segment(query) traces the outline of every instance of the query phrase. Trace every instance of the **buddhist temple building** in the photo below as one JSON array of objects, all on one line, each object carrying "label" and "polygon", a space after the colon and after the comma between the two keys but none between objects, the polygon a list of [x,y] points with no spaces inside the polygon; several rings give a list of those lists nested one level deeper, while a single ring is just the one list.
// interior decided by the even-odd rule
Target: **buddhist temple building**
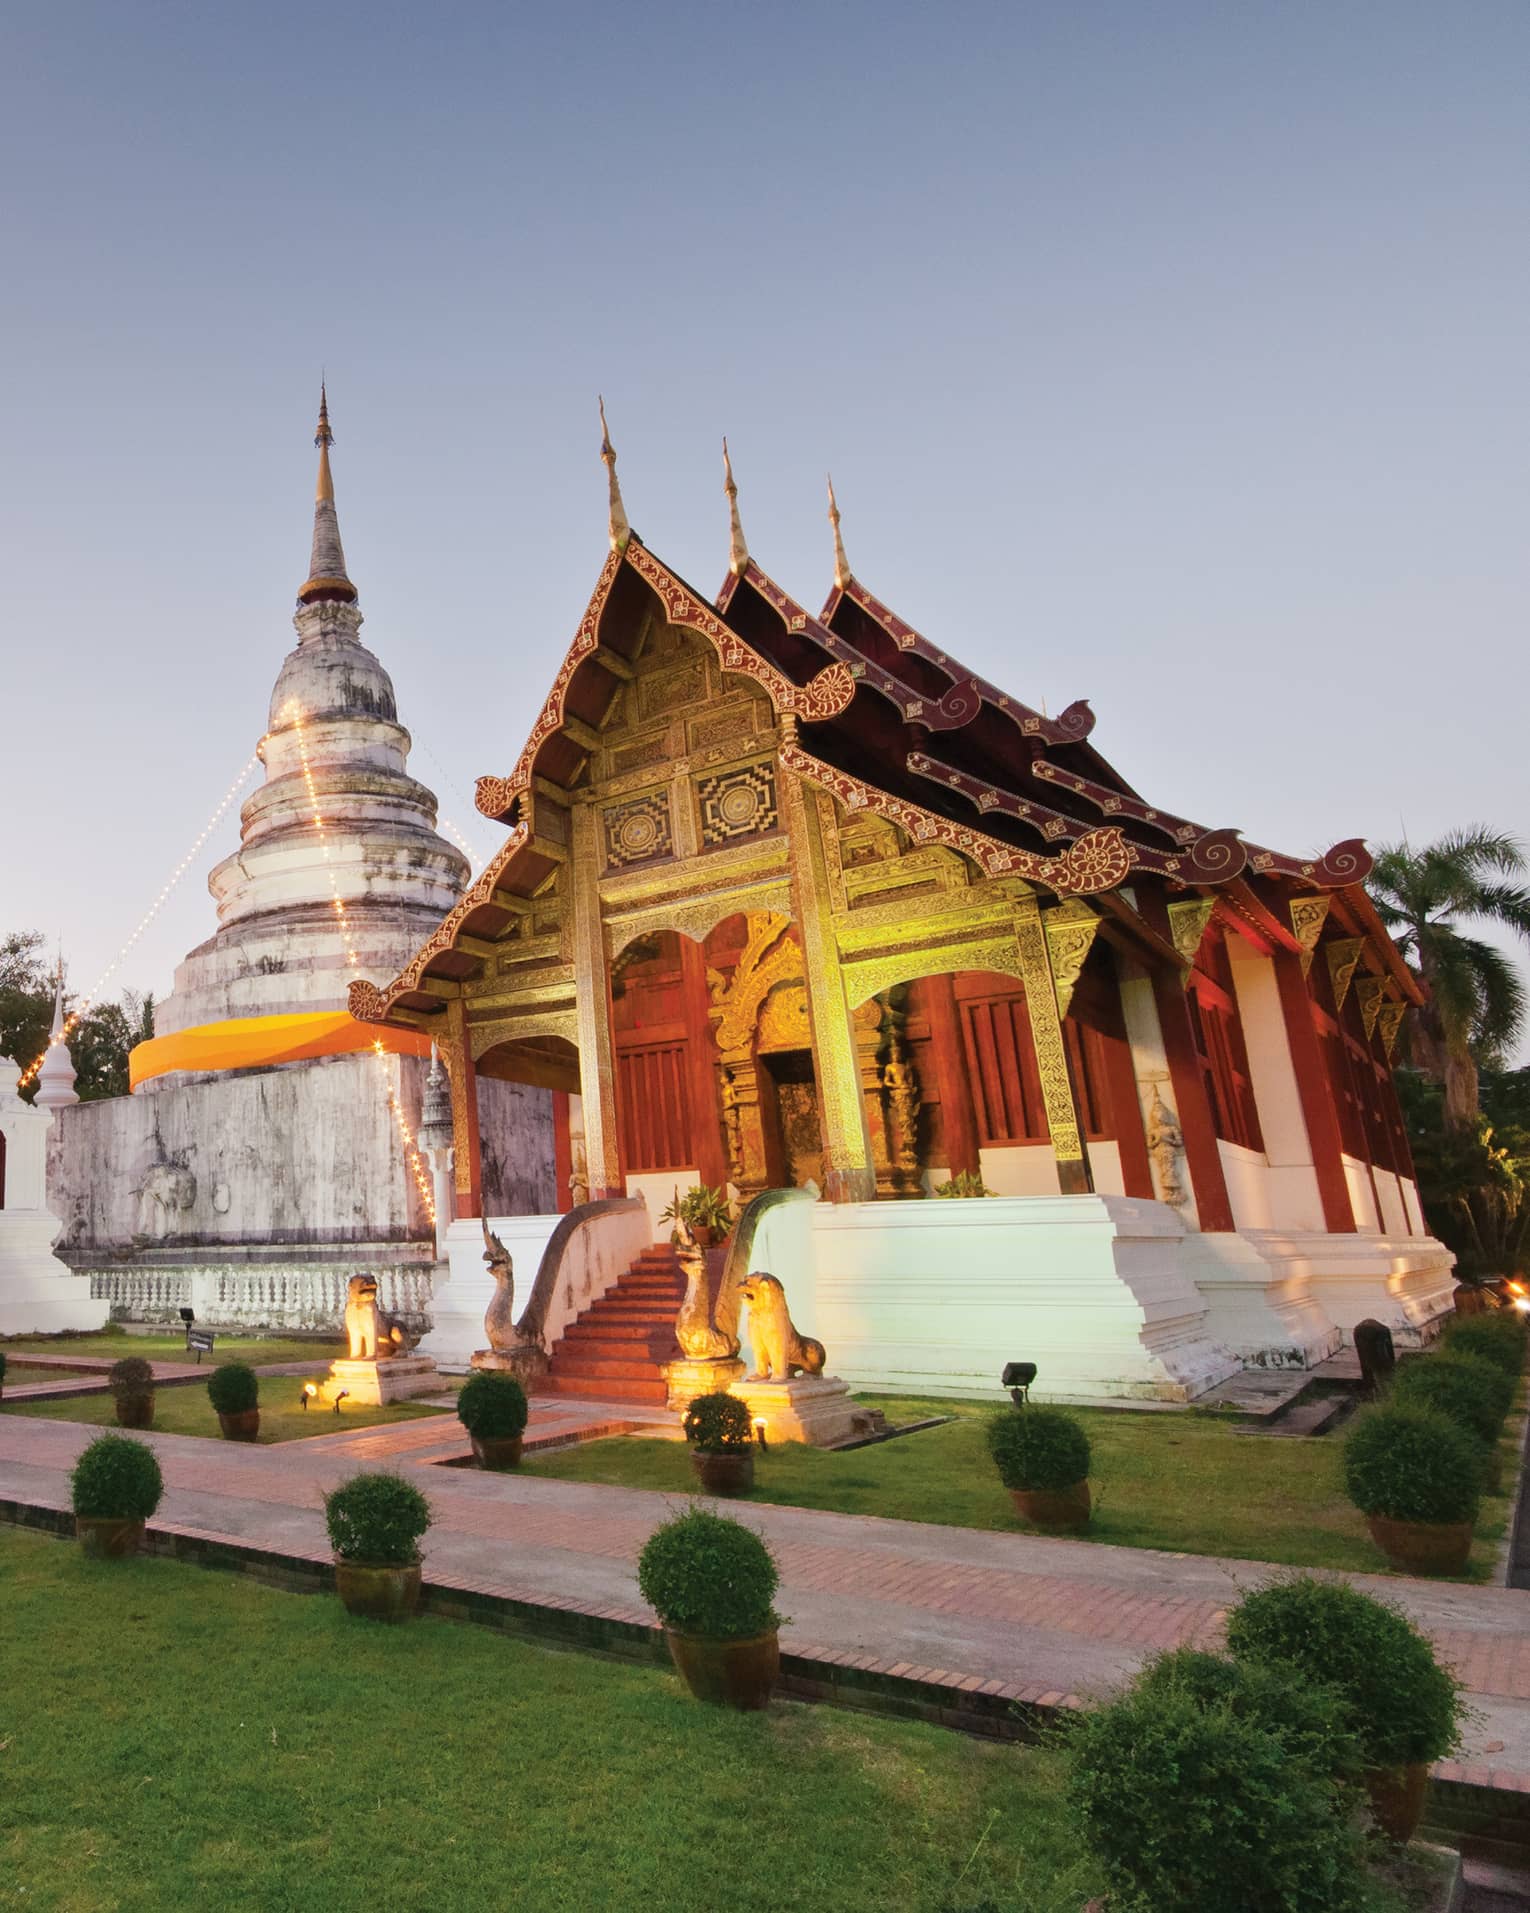
[{"label": "buddhist temple building", "polygon": [[1404,1345],[1427,1339],[1451,1302],[1451,1257],[1425,1231],[1390,1068],[1399,1022],[1418,990],[1367,899],[1365,847],[1345,839],[1321,856],[1292,855],[1176,813],[1171,789],[1138,794],[1105,758],[1083,698],[1053,717],[978,675],[895,613],[851,571],[831,490],[833,584],[816,614],[772,578],[748,551],[731,466],[725,466],[731,553],[721,589],[710,599],[670,568],[630,529],[609,437],[610,552],[519,758],[478,781],[478,808],[507,832],[488,866],[387,983],[353,982],[348,1003],[368,1028],[436,1041],[452,1082],[457,1226],[450,1280],[465,1280],[485,1212],[484,1085],[515,1083],[553,1091],[559,1206],[643,1197],[653,1229],[677,1188],[725,1185],[744,1209],[739,1241],[785,1284],[796,1322],[829,1345],[831,1368],[854,1382],[960,1393],[994,1387],[1004,1359],[1036,1359],[1039,1395],[1195,1399],[1244,1366],[1310,1366],[1335,1351],[1360,1318],[1381,1318]]}]

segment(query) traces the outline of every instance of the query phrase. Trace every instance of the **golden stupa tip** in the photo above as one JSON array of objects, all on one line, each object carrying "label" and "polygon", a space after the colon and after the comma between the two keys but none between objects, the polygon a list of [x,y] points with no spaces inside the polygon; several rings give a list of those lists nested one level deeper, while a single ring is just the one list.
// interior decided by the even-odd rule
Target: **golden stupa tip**
[{"label": "golden stupa tip", "polygon": [[317,431],[314,442],[320,451],[320,456],[316,496],[316,502],[333,501],[334,497],[333,485],[329,462],[329,448],[334,442],[327,409],[327,392],[325,382],[321,380],[321,398]]},{"label": "golden stupa tip", "polygon": [[851,576],[840,529],[841,518],[830,474],[827,481],[828,499],[828,515],[833,531],[834,553],[834,583],[837,589],[844,590],[849,583]]},{"label": "golden stupa tip", "polygon": [[732,470],[726,436],[722,440],[725,475],[725,492],[729,500],[730,520],[730,569],[735,576],[742,576],[749,563],[749,555],[742,528],[737,501],[737,489]]},{"label": "golden stupa tip", "polygon": [[609,533],[611,549],[617,552],[624,550],[631,540],[632,530],[625,509],[616,472],[616,455],[610,439],[602,397],[598,399],[602,436],[600,457],[608,468],[609,496]]}]

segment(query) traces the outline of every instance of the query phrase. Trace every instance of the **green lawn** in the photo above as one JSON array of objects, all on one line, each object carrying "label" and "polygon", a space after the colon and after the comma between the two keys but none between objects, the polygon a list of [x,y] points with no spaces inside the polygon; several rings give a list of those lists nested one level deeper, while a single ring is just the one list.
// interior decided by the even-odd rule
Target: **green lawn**
[{"label": "green lawn", "polygon": [[[549,1913],[833,1913],[868,1904],[895,1913],[1076,1913],[1099,1885],[1067,1822],[1057,1752],[986,1744],[935,1728],[783,1703],[756,1717],[697,1706],[670,1673],[535,1649],[480,1628],[422,1619],[399,1630],[350,1619],[333,1597],[278,1594],[244,1579],[158,1559],[89,1563],[70,1542],[0,1529],[0,1608],[6,1619],[5,1679],[0,1685],[0,1903],[50,1913],[154,1913],[243,1906],[269,1913],[362,1913],[427,1907],[486,1913],[514,1905]],[[1404,1913],[1404,1898],[1377,1887],[1372,1913]]]},{"label": "green lawn", "polygon": [[[184,1334],[130,1335],[123,1331],[109,1329],[98,1334],[73,1334],[0,1338],[0,1351],[19,1360],[28,1352],[46,1353],[67,1359],[74,1356],[109,1357],[115,1360],[133,1354],[152,1360],[196,1361],[186,1353]],[[216,1334],[214,1352],[202,1356],[202,1365],[236,1360],[252,1365],[313,1361],[320,1366],[345,1353],[346,1342],[338,1337],[308,1339]]]},{"label": "green lawn", "polygon": [[[1359,1513],[1346,1500],[1341,1483],[1341,1436],[1285,1439],[1235,1433],[1227,1420],[1211,1414],[1079,1410],[1092,1444],[1095,1515],[1088,1538],[1123,1545],[1358,1571],[1387,1572]],[[990,1406],[973,1402],[864,1396],[895,1423],[930,1414],[954,1415],[949,1425],[841,1454],[784,1443],[757,1458],[754,1500],[999,1531],[1025,1529],[989,1461],[982,1427]],[[522,1472],[680,1493],[696,1488],[687,1450],[682,1443],[621,1437],[527,1460]],[[1468,1579],[1488,1579],[1508,1517],[1508,1494],[1485,1497]],[[1505,1435],[1505,1483],[1511,1487],[1518,1451]]]},{"label": "green lawn", "polygon": [[[261,1443],[288,1441],[447,1412],[410,1402],[370,1407],[340,1403],[341,1415],[319,1403],[306,1411],[299,1406],[300,1378],[265,1377],[261,1385]],[[221,1431],[204,1386],[192,1382],[157,1389],[153,1428],[159,1432],[221,1439]],[[117,1427],[114,1404],[109,1394],[61,1399],[42,1399],[26,1403],[0,1399],[0,1413],[70,1421],[95,1426]],[[324,1374],[325,1365],[318,1362],[313,1372],[316,1379]]]}]

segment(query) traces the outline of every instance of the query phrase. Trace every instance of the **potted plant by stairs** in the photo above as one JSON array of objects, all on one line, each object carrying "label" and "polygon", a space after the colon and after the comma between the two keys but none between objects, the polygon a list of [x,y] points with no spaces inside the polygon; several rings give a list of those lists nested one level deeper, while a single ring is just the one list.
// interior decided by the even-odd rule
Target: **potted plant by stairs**
[{"label": "potted plant by stairs", "polygon": [[121,1435],[102,1434],[81,1452],[70,1475],[71,1503],[75,1515],[77,1536],[85,1553],[95,1559],[114,1558],[135,1553],[141,1544],[146,1521],[156,1510],[163,1494],[163,1479],[155,1454],[144,1444]]},{"label": "potted plant by stairs", "polygon": [[470,1437],[473,1453],[481,1468],[515,1467],[520,1462],[529,1409],[525,1390],[514,1376],[494,1370],[474,1370],[464,1382],[457,1399],[457,1416]]},{"label": "potted plant by stairs", "polygon": [[1460,1574],[1467,1565],[1478,1507],[1482,1462],[1480,1443],[1445,1416],[1416,1407],[1387,1404],[1362,1414],[1345,1443],[1343,1461],[1346,1490],[1352,1502],[1365,1514],[1374,1541],[1392,1564],[1410,1574]]},{"label": "potted plant by stairs", "polygon": [[217,1415],[223,1437],[233,1441],[254,1442],[258,1438],[260,1423],[258,1378],[254,1370],[242,1363],[230,1362],[216,1367],[208,1378],[207,1389],[210,1402]]},{"label": "potted plant by stairs", "polygon": [[778,1616],[771,1605],[779,1581],[775,1561],[761,1537],[741,1523],[694,1506],[659,1527],[644,1546],[639,1561],[639,1588],[662,1622],[672,1661],[697,1699],[748,1711],[766,1707],[779,1671]]},{"label": "potted plant by stairs", "polygon": [[114,1397],[116,1418],[120,1426],[137,1429],[147,1429],[152,1425],[155,1405],[155,1393],[153,1371],[150,1363],[141,1356],[128,1356],[115,1363],[108,1374],[108,1385]]},{"label": "potted plant by stairs", "polygon": [[1398,1366],[1389,1396],[1392,1404],[1438,1413],[1453,1421],[1481,1445],[1481,1487],[1495,1493],[1501,1484],[1501,1462],[1497,1444],[1517,1393],[1517,1382],[1500,1366],[1482,1356],[1447,1348],[1443,1353],[1410,1356]]},{"label": "potted plant by stairs", "polygon": [[676,1187],[672,1202],[661,1214],[660,1221],[684,1225],[699,1246],[704,1248],[725,1241],[733,1226],[733,1219],[725,1189],[695,1185],[682,1196]]},{"label": "potted plant by stairs", "polygon": [[752,1422],[746,1402],[724,1391],[705,1394],[694,1398],[685,1414],[683,1428],[690,1447],[692,1468],[702,1487],[710,1493],[728,1496],[747,1494],[754,1486],[755,1455]]},{"label": "potted plant by stairs", "polygon": [[1300,1575],[1247,1595],[1228,1617],[1226,1642],[1235,1660],[1261,1663],[1281,1671],[1298,1687],[1332,1689],[1340,1699],[1345,1724],[1355,1741],[1373,1816],[1387,1837],[1402,1844],[1412,1837],[1422,1815],[1430,1764],[1456,1749],[1463,1710],[1457,1678],[1438,1663],[1431,1643],[1400,1610],[1343,1584]]},{"label": "potted plant by stairs", "polygon": [[334,1551],[337,1590],[349,1613],[392,1622],[406,1620],[418,1606],[421,1583],[421,1560],[418,1543],[430,1524],[429,1504],[417,1488],[401,1476],[385,1472],[359,1472],[325,1497],[326,1528]]},{"label": "potted plant by stairs", "polygon": [[1061,1409],[1043,1404],[996,1411],[988,1425],[989,1448],[1001,1479],[1022,1518],[1047,1531],[1081,1531],[1088,1526],[1092,1512],[1088,1478],[1091,1455],[1087,1434],[1076,1418]]}]

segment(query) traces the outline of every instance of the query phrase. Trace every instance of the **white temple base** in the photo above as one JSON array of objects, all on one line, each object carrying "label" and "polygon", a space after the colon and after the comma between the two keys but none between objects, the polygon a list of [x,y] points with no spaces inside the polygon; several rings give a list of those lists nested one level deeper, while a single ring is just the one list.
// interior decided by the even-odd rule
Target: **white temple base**
[{"label": "white temple base", "polygon": [[59,1220],[44,1210],[0,1210],[0,1335],[34,1334],[95,1330],[106,1326],[108,1305],[92,1298],[89,1279],[74,1275],[52,1252],[51,1246],[60,1229]]},{"label": "white temple base", "polygon": [[784,1382],[743,1380],[733,1383],[730,1392],[746,1402],[753,1421],[763,1424],[767,1443],[792,1441],[820,1447],[833,1447],[871,1429],[870,1413],[851,1399],[847,1383],[836,1376],[799,1377]]},{"label": "white temple base", "polygon": [[333,1403],[342,1391],[356,1405],[375,1406],[439,1392],[442,1385],[436,1363],[428,1357],[414,1355],[393,1357],[382,1361],[336,1360],[331,1364],[328,1379],[321,1385],[320,1394],[326,1404]]}]

